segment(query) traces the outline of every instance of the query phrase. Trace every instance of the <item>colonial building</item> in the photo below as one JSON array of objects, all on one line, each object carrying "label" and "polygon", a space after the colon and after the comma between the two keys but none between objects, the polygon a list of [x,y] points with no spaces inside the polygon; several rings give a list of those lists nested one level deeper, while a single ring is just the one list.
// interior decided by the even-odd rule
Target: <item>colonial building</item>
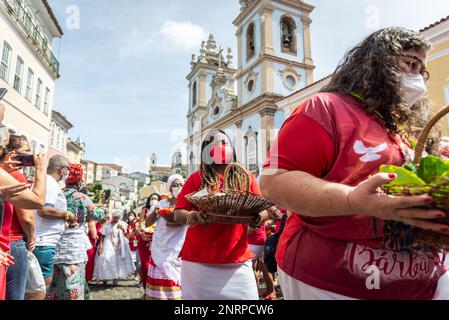
[{"label": "colonial building", "polygon": [[67,156],[67,152],[68,132],[73,126],[67,118],[57,111],[53,110],[52,113],[50,131],[50,138],[48,152],[49,157],[56,155],[60,155]]},{"label": "colonial building", "polygon": [[48,0],[1,0],[0,8],[0,87],[5,87],[9,90],[2,102],[6,107],[4,123],[17,133],[25,135],[36,149],[47,149],[49,142],[55,80],[59,78],[59,64],[52,51],[52,39],[61,37],[63,33],[61,28],[47,1]]},{"label": "colonial building", "polygon": [[100,179],[97,175],[98,181],[102,181],[102,180],[118,176],[124,174],[123,168],[120,166],[116,164],[99,164],[97,167],[97,171],[101,171],[101,177]]},{"label": "colonial building", "polygon": [[89,185],[99,181],[101,181],[101,172],[99,176],[97,176],[97,168],[98,164],[93,161],[87,160],[81,160],[81,164],[83,168],[84,172],[84,180],[86,185]]},{"label": "colonial building", "polygon": [[150,159],[149,177],[150,183],[157,181],[167,182],[168,178],[173,174],[178,174],[186,178],[187,174],[187,165],[182,164],[182,153],[179,149],[173,153],[171,166],[162,166],[158,165],[157,156],[154,152],[151,156]]},{"label": "colonial building", "polygon": [[[122,207],[123,209],[130,210],[133,205],[137,205],[138,195],[138,181],[132,178],[124,176],[116,176],[104,179],[102,182],[103,190],[110,190],[113,200],[116,200],[118,194],[121,201]],[[113,201],[116,203],[113,206],[117,207],[117,201]]]},{"label": "colonial building", "polygon": [[[449,105],[449,16],[428,26],[420,31],[432,44],[432,48],[427,59],[427,69],[430,73],[430,79],[427,84],[430,107],[429,114],[432,116],[439,112],[443,107]],[[308,98],[320,91],[323,87],[329,83],[331,75],[322,79],[283,98],[276,103],[279,108],[283,110],[285,115],[289,115]],[[444,122],[442,119],[436,126],[436,134],[441,137],[447,137],[443,140],[449,141],[449,115]]]},{"label": "colonial building", "polygon": [[127,177],[131,178],[138,181],[139,188],[147,185],[151,183],[150,176],[147,174],[139,172],[133,172],[135,173],[128,174]]},{"label": "colonial building", "polygon": [[67,158],[69,159],[70,163],[80,164],[84,157],[85,149],[85,143],[80,140],[80,137],[76,140],[72,140],[71,138],[68,138],[67,147]]},{"label": "colonial building", "polygon": [[[288,95],[312,83],[314,66],[311,54],[309,14],[313,11],[314,7],[301,1],[291,0],[240,0],[241,12],[233,22],[237,30],[236,34],[238,45],[238,65],[235,70],[232,65],[233,56],[231,50],[227,49],[225,58],[212,35],[202,44],[199,57],[193,55],[191,63],[192,69],[187,77],[190,96],[188,114],[188,136],[187,140],[188,170],[190,174],[199,167],[201,142],[209,129],[222,129],[229,134],[236,149],[237,159],[258,175],[267,152],[285,118],[283,111],[278,108],[275,102],[284,96]],[[237,88],[236,95],[234,91],[235,84]]]},{"label": "colonial building", "polygon": [[[430,114],[435,114],[445,106],[449,105],[449,16],[436,22],[421,30],[422,34],[432,43],[432,48],[427,60],[427,68],[430,74],[430,79],[428,85],[429,95],[431,102]],[[442,136],[449,137],[449,117],[446,117],[445,121],[441,120],[437,125],[438,133]]]}]

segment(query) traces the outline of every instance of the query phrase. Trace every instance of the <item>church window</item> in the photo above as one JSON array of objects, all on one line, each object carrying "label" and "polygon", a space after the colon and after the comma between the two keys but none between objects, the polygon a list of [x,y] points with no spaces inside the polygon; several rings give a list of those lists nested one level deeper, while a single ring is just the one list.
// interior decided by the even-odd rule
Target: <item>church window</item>
[{"label": "church window", "polygon": [[296,54],[297,52],[296,28],[296,25],[292,17],[287,16],[285,16],[281,18],[281,48],[283,52],[291,53],[292,54]]},{"label": "church window", "polygon": [[255,54],[255,27],[253,23],[251,23],[248,28],[247,31],[246,37],[247,45],[247,61],[249,61]]},{"label": "church window", "polygon": [[248,81],[247,88],[249,93],[252,93],[254,91],[255,81],[252,79]]},{"label": "church window", "polygon": [[192,107],[195,107],[197,103],[197,83],[195,82],[193,83],[192,94]]}]

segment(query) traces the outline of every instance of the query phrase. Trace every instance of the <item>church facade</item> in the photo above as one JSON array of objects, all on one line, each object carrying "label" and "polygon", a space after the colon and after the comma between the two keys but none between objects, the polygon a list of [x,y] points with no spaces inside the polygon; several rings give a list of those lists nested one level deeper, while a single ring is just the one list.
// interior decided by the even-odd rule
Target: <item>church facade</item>
[{"label": "church facade", "polygon": [[299,0],[240,0],[241,9],[240,13],[233,23],[236,28],[237,52],[238,65],[234,68],[232,61],[234,57],[230,47],[225,51],[218,47],[213,35],[201,44],[200,56],[192,55],[191,70],[187,77],[189,93],[187,153],[189,174],[198,169],[200,163],[201,141],[210,129],[223,129],[231,138],[237,154],[237,160],[258,176],[267,153],[285,118],[284,110],[276,105],[277,101],[313,83],[313,74],[314,66],[311,53],[310,27],[311,23],[310,14],[315,8]]}]

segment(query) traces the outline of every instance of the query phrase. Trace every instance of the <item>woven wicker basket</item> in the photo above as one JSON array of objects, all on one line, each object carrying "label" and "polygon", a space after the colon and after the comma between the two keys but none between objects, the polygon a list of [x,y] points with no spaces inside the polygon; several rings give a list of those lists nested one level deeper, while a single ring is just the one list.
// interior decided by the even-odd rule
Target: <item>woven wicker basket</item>
[{"label": "woven wicker basket", "polygon": [[[425,246],[432,246],[440,248],[445,248],[449,247],[449,235],[442,234],[426,230],[416,228],[397,222],[390,221],[385,223],[384,236],[384,243],[387,248],[397,250],[404,250],[413,249]],[[435,220],[435,222],[441,223],[449,225],[449,178],[447,181],[436,185],[402,185],[390,187],[384,186],[383,191],[390,195],[401,196],[429,194],[434,200],[433,204],[422,207],[426,209],[437,209],[446,213],[446,218]],[[419,165],[430,132],[437,122],[442,118],[449,113],[449,105],[443,109],[434,117],[429,122],[423,130],[420,136],[415,149],[414,165]]]},{"label": "woven wicker basket", "polygon": [[[237,163],[233,163],[228,165],[224,173],[224,181],[223,188],[220,192],[212,193],[204,196],[196,197],[194,192],[185,197],[193,204],[208,213],[207,218],[207,222],[211,223],[232,224],[246,224],[254,221],[258,214],[274,205],[274,204],[261,196],[250,192],[251,182],[251,178],[249,172],[241,165]],[[236,190],[232,190],[230,186],[233,178],[230,174],[232,168],[236,168],[245,177],[244,186],[245,191]]]}]

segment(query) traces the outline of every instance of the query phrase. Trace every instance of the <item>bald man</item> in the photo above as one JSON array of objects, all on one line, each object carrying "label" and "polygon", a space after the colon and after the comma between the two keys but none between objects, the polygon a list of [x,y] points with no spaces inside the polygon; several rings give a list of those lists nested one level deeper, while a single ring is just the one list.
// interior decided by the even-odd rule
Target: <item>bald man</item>
[{"label": "bald man", "polygon": [[[50,285],[52,280],[53,272],[54,259],[56,247],[65,229],[65,221],[72,222],[77,219],[75,215],[67,211],[67,201],[61,188],[59,182],[66,180],[69,175],[70,168],[70,164],[67,158],[59,155],[56,155],[49,159],[49,164],[47,172],[47,184],[45,206],[42,210],[38,210],[35,216],[36,230],[36,247],[34,253],[40,264],[45,281],[47,289]],[[46,298],[43,295],[41,299]]]}]

